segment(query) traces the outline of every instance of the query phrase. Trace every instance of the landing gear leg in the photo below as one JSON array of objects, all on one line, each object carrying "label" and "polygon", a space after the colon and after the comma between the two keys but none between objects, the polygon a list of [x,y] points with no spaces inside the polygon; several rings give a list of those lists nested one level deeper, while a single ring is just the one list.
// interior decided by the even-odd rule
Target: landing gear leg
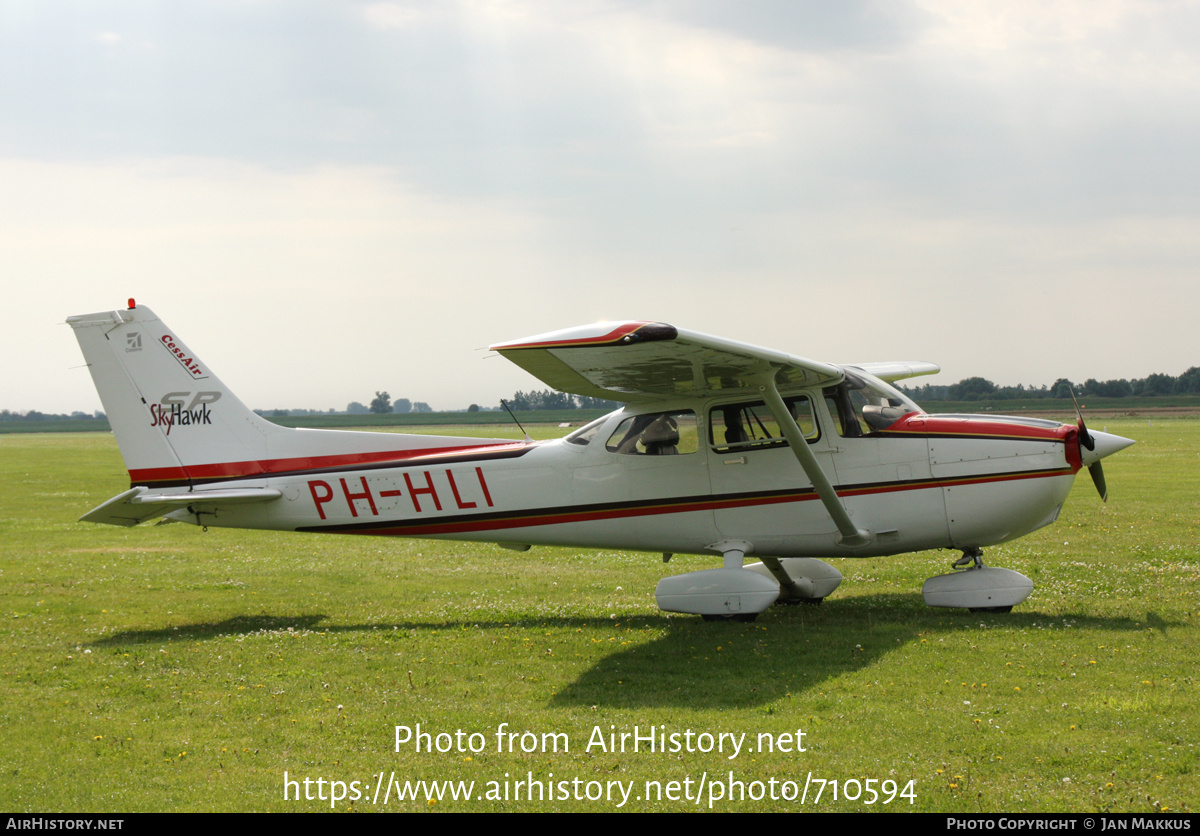
[{"label": "landing gear leg", "polygon": [[752,564],[746,569],[774,579],[780,586],[780,594],[777,603],[783,605],[817,605],[837,588],[842,579],[841,573],[828,563],[814,558],[786,558],[764,557],[761,563]]},{"label": "landing gear leg", "polygon": [[982,549],[978,547],[969,547],[962,550],[962,557],[953,563],[953,568],[958,569],[966,567],[971,563],[971,568],[977,569],[984,568],[982,557]]}]

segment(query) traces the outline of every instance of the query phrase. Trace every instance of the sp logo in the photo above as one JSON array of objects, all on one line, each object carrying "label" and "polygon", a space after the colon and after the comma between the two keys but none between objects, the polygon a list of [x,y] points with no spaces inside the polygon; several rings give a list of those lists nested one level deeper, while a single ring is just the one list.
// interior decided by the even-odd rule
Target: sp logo
[{"label": "sp logo", "polygon": [[152,420],[151,427],[164,427],[168,436],[172,428],[177,426],[188,427],[212,424],[212,412],[209,407],[221,398],[222,393],[218,391],[180,392],[168,392],[161,398],[159,403],[150,405]]},{"label": "sp logo", "polygon": [[222,393],[218,391],[200,391],[195,393],[185,391],[181,392],[172,392],[165,394],[159,402],[170,410],[177,404],[180,408],[191,410],[204,405],[214,403],[221,398]]}]

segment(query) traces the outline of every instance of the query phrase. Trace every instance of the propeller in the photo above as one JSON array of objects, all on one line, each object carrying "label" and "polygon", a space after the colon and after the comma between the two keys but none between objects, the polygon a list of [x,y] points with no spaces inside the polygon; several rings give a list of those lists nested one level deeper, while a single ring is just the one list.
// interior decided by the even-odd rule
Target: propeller
[{"label": "propeller", "polygon": [[[1071,395],[1077,417],[1078,437],[1081,448],[1081,457],[1087,465],[1092,480],[1098,491],[1102,501],[1107,502],[1107,487],[1100,458],[1117,450],[1107,448],[1111,446],[1106,443],[1100,452],[1096,454],[1097,444],[1096,438],[1087,430],[1080,407],[1072,390]],[[1095,455],[1087,456],[1082,455],[1084,449]],[[1134,442],[1122,439],[1127,442],[1116,449],[1126,446]],[[1093,459],[1089,464],[1086,459]]]}]

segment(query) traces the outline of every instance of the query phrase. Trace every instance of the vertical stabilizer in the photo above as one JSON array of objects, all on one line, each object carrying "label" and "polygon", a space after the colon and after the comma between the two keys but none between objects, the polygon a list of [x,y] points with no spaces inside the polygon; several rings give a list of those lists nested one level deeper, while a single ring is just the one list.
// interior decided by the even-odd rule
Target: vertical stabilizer
[{"label": "vertical stabilizer", "polygon": [[132,305],[128,309],[69,317],[130,475],[131,485],[158,487],[188,485],[199,479],[211,480],[229,463],[258,461],[267,455],[269,436],[290,431],[267,422],[247,408],[176,335],[147,308]]}]

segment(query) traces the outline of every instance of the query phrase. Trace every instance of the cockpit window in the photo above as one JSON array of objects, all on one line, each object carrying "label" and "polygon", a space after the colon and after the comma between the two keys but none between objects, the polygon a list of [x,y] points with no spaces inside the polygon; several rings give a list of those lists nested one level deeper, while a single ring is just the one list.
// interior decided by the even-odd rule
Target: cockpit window
[{"label": "cockpit window", "polygon": [[698,448],[698,433],[695,413],[689,410],[653,413],[632,416],[622,421],[606,442],[606,449],[615,453],[631,455],[671,455],[695,453]]},{"label": "cockpit window", "polygon": [[585,446],[589,444],[597,434],[609,416],[606,415],[589,423],[566,436],[565,440],[570,443]]},{"label": "cockpit window", "polygon": [[[717,452],[723,452],[781,446],[787,443],[777,423],[763,401],[719,405],[710,411],[709,441]],[[808,441],[815,441],[819,436],[810,399],[804,395],[784,399],[785,405]]]},{"label": "cockpit window", "polygon": [[823,392],[828,409],[835,422],[839,435],[846,437],[860,437],[885,430],[907,414],[921,411],[919,407],[897,390],[882,381],[864,378],[847,371],[843,382],[833,387],[828,387]]}]

